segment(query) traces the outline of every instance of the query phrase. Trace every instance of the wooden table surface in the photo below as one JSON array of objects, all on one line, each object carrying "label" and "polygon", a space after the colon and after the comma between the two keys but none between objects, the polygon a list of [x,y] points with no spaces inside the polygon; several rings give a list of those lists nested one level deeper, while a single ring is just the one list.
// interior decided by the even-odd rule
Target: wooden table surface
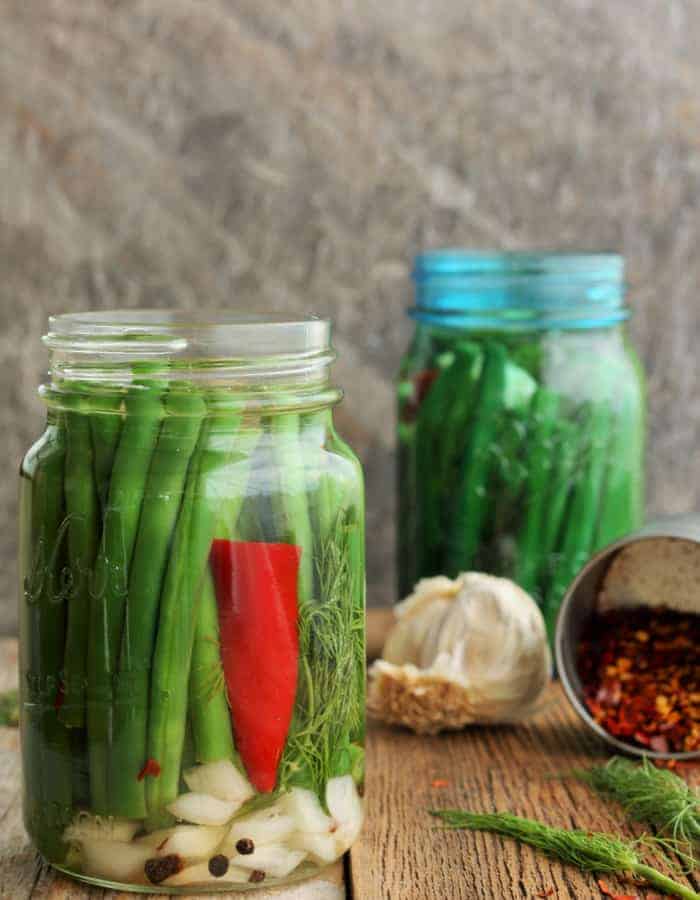
[{"label": "wooden table surface", "polygon": [[[256,896],[290,900],[504,900],[545,896],[558,900],[602,897],[595,878],[548,861],[533,852],[493,836],[441,831],[427,813],[427,809],[456,806],[486,811],[506,809],[558,825],[634,835],[616,810],[610,810],[580,785],[559,777],[577,766],[607,758],[604,747],[580,726],[556,685],[552,688],[540,715],[521,727],[476,728],[457,734],[426,738],[374,724],[369,728],[366,795],[367,823],[345,869],[340,865],[312,881],[287,889],[263,892]],[[0,899],[111,900],[132,896],[83,886],[53,872],[31,851],[21,825],[18,738],[14,729],[0,729]],[[16,681],[16,642],[0,640],[0,691],[9,687]],[[611,889],[644,898],[647,892],[607,877]],[[369,640],[372,649],[381,641],[375,632],[384,622],[372,616]],[[700,884],[690,876],[696,891]]]}]

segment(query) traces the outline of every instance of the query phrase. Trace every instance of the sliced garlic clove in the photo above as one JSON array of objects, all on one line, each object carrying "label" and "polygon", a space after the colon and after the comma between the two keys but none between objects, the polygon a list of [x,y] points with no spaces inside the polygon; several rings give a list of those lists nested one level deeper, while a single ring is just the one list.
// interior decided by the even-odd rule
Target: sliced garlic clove
[{"label": "sliced garlic clove", "polygon": [[229,759],[196,766],[185,772],[183,776],[188,788],[193,792],[210,795],[224,801],[236,803],[240,806],[254,796],[255,792],[248,780],[233,764]]},{"label": "sliced garlic clove", "polygon": [[194,824],[216,826],[223,825],[230,821],[241,804],[237,802],[227,802],[209,795],[192,792],[180,795],[175,801],[167,806],[167,810],[178,819]]}]

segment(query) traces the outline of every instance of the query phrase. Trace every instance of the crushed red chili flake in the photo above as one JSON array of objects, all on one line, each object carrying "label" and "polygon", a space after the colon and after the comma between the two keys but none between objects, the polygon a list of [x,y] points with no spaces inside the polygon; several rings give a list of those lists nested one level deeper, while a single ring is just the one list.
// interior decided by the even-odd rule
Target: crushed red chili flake
[{"label": "crushed red chili flake", "polygon": [[537,898],[548,898],[553,896],[555,892],[553,888],[535,894],[534,897]]},{"label": "crushed red chili flake", "polygon": [[413,390],[412,395],[405,400],[401,414],[401,421],[409,423],[415,421],[416,416],[421,405],[434,381],[435,381],[440,372],[439,368],[424,370],[414,374],[411,379]]},{"label": "crushed red chili flake", "polygon": [[603,895],[612,898],[612,900],[639,900],[638,895],[622,894],[615,893],[605,881],[601,879],[597,882],[600,890]]},{"label": "crushed red chili flake", "polygon": [[626,741],[657,752],[690,752],[700,750],[700,654],[696,651],[700,641],[700,616],[678,612],[665,608],[640,607],[614,610],[595,616],[588,624],[578,648],[577,660],[587,708],[596,721],[609,733]]},{"label": "crushed red chili flake", "polygon": [[161,773],[161,766],[156,760],[149,758],[144,765],[137,777],[137,781],[142,781],[147,776],[158,777]]},{"label": "crushed red chili flake", "polygon": [[54,708],[57,712],[61,709],[64,704],[65,698],[65,687],[63,681],[59,681],[54,701]]},{"label": "crushed red chili flake", "polygon": [[445,788],[449,786],[449,781],[446,779],[438,778],[431,781],[431,787],[436,789],[441,788]]}]

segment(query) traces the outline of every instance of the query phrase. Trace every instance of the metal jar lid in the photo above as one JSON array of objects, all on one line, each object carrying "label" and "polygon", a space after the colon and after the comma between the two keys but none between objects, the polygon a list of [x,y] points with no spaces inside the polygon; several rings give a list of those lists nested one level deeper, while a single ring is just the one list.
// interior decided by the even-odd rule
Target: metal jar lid
[{"label": "metal jar lid", "polygon": [[[700,560],[700,513],[659,520],[614,543],[591,558],[578,575],[566,593],[558,617],[555,638],[555,654],[558,673],[567,697],[583,722],[596,734],[619,752],[659,759],[691,760],[700,758],[700,751],[680,752],[658,752],[627,743],[610,734],[595,721],[585,705],[582,686],[577,667],[577,649],[585,627],[598,608],[599,598],[604,578],[615,557],[625,548],[640,541],[676,540],[696,544]],[[694,610],[700,615],[700,580],[693,600]]]}]

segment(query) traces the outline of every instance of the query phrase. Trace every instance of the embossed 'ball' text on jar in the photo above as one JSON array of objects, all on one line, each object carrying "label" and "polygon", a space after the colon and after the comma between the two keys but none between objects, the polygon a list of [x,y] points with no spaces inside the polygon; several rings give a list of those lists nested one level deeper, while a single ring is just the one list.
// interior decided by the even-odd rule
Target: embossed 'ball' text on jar
[{"label": "embossed 'ball' text on jar", "polygon": [[25,823],[33,842],[48,861],[69,874],[98,884],[141,891],[242,890],[300,880],[338,859],[357,837],[362,821],[364,714],[364,501],[361,469],[354,455],[334,431],[332,409],[342,395],[328,382],[332,354],[329,322],[313,318],[291,319],[272,315],[201,320],[157,312],[65,314],[49,321],[50,377],[42,392],[48,411],[47,429],[23,460],[21,471],[21,711]]},{"label": "embossed 'ball' text on jar", "polygon": [[414,271],[416,301],[411,313],[417,324],[412,343],[401,365],[399,384],[399,591],[404,597],[421,577],[477,570],[512,578],[536,598],[544,612],[551,635],[562,598],[570,582],[593,552],[643,524],[645,401],[643,373],[625,332],[629,311],[624,299],[623,260],[613,253],[487,253],[446,250],[425,253],[417,258]]}]

